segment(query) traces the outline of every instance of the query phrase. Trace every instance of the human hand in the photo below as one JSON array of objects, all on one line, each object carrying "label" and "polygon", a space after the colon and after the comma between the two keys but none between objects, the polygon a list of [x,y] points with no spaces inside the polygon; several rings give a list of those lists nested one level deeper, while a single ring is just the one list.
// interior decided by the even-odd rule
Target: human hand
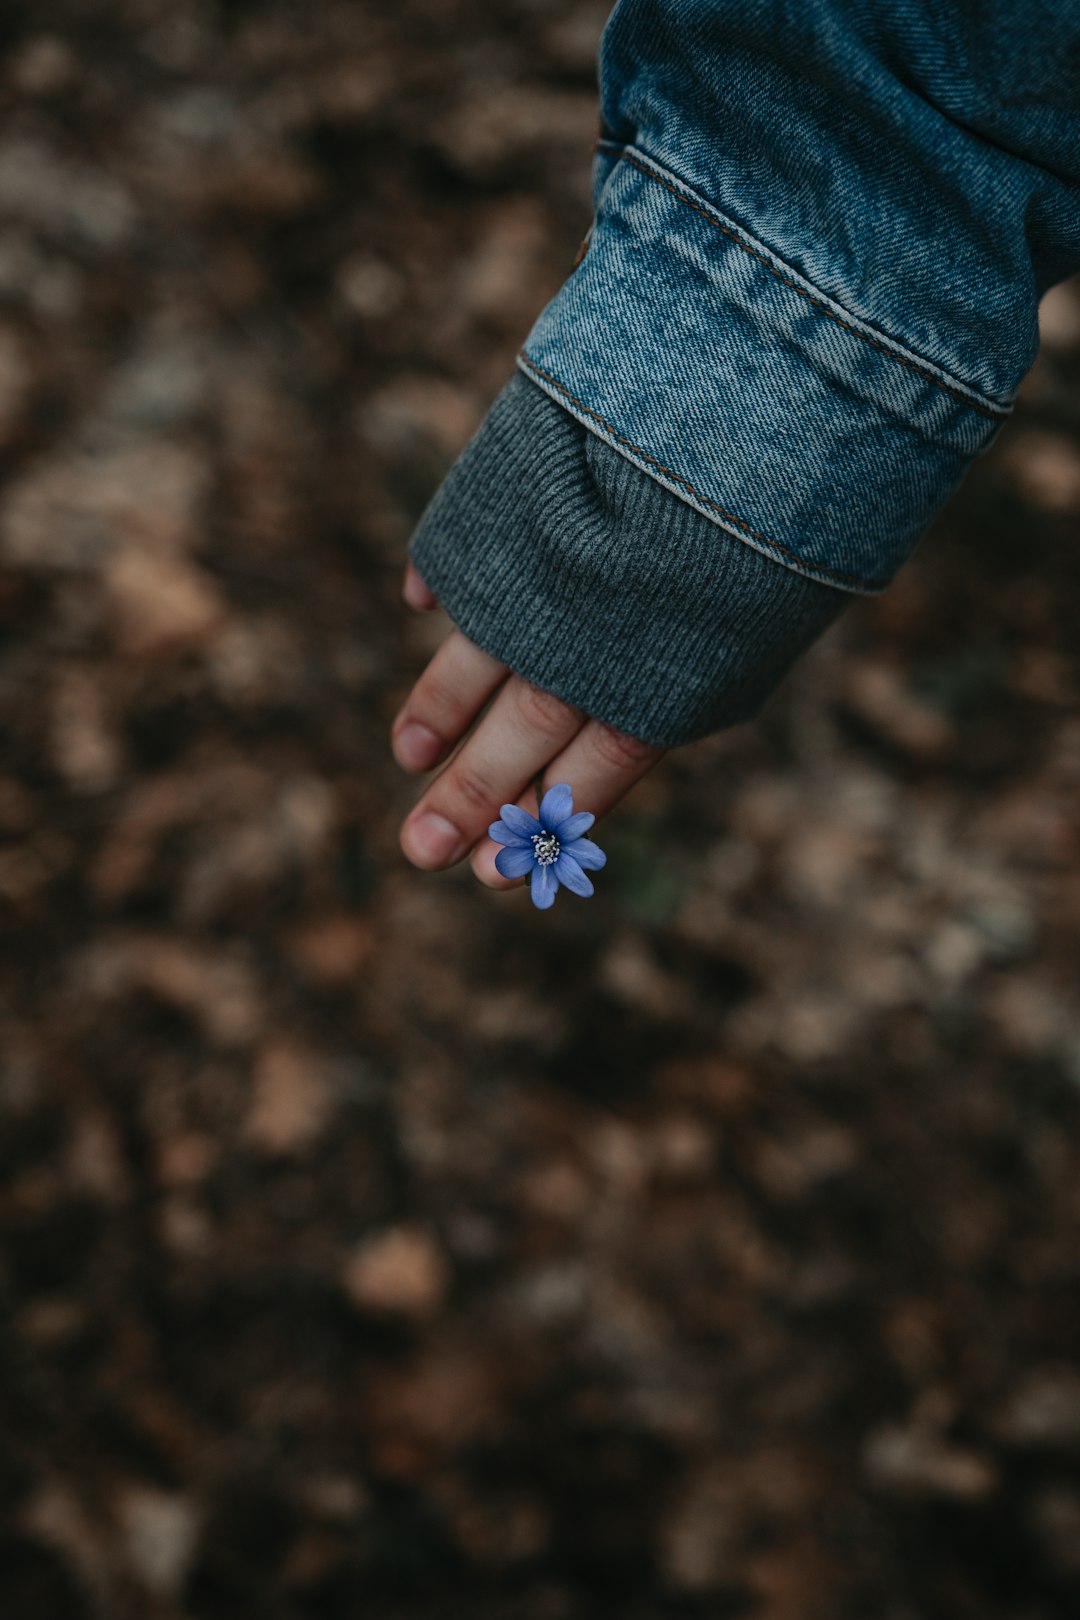
[{"label": "human hand", "polygon": [[[408,860],[423,870],[438,870],[455,864],[471,852],[471,868],[482,883],[494,888],[509,888],[524,880],[505,880],[495,867],[496,846],[486,834],[504,802],[514,802],[535,814],[539,791],[560,780],[572,785],[576,807],[601,817],[661,758],[664,751],[618,731],[537,688],[482,651],[455,628],[435,653],[392,724],[391,739],[396,761],[409,772],[426,773],[454,753],[404,822],[400,840]],[[406,603],[422,613],[438,607],[438,600],[412,564],[407,565],[403,593]],[[477,719],[490,699],[490,709]]]}]

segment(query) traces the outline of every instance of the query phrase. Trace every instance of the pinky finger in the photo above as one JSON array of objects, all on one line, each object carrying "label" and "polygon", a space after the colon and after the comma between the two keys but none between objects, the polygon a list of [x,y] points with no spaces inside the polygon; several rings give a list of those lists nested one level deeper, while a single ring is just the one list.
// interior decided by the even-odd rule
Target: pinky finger
[{"label": "pinky finger", "polygon": [[407,563],[402,593],[406,602],[417,611],[426,612],[438,607],[438,600],[414,566]]}]

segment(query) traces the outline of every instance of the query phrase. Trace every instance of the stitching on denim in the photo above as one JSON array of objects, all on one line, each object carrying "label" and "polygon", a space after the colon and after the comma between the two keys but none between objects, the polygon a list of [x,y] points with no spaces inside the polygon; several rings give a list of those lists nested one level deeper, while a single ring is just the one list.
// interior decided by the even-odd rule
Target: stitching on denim
[{"label": "stitching on denim", "polygon": [[928,370],[846,321],[826,304],[796,282],[783,275],[767,256],[744,242],[736,231],[720,223],[709,211],[687,196],[674,184],[639,161],[624,148],[624,160],[646,177],[660,185],[732,241],[743,251],[761,263],[782,284],[790,288],[836,324],[887,357],[911,370],[954,399],[996,422],[1000,422],[1007,412],[979,402],[947,384]]},{"label": "stitching on denim", "polygon": [[610,432],[619,443],[656,467],[658,471],[673,479],[698,500],[763,544],[791,559],[805,568],[811,568],[852,585],[875,591],[883,589],[883,583],[863,579],[859,576],[838,571],[818,562],[809,560],[793,550],[752,528],[747,522],[703,494],[695,485],[624,436],[608,421],[575,396],[549,372],[540,366],[527,355],[524,350],[519,350],[518,357],[528,368],[544,378],[572,403]]}]

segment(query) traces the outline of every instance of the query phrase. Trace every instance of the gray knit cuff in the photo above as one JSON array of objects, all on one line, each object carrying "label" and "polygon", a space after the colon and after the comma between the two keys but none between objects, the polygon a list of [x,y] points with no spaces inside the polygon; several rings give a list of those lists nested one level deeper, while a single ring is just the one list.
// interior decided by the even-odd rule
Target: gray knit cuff
[{"label": "gray knit cuff", "polygon": [[635,737],[668,748],[750,718],[793,661],[837,616],[852,597],[794,572],[730,535],[635,466],[584,426],[520,373],[515,372],[430,503],[410,544],[411,559],[458,628],[476,644],[526,679]]}]

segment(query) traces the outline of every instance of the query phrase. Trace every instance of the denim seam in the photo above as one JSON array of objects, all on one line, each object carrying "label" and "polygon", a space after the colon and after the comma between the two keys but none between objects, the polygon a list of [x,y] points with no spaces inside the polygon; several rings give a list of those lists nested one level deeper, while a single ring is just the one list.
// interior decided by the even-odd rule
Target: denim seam
[{"label": "denim seam", "polygon": [[554,376],[538,364],[522,349],[518,354],[518,360],[549,383],[579,409],[602,426],[621,444],[634,454],[653,465],[659,472],[674,480],[698,501],[707,506],[761,544],[799,564],[800,568],[814,571],[868,592],[878,593],[885,587],[882,582],[865,580],[856,575],[845,573],[807,558],[756,530],[751,525],[704,494],[691,482],[623,435],[606,419],[573,394]]},{"label": "denim seam", "polygon": [[778,268],[766,250],[751,246],[736,227],[724,224],[711,210],[685,193],[678,184],[639,159],[628,146],[617,148],[617,143],[605,141],[596,144],[621,150],[625,161],[636,170],[665,189],[679,201],[702,217],[743,251],[759,262],[783,285],[788,287],[838,326],[888,358],[910,370],[963,405],[997,422],[1011,414],[1011,407],[979,400],[949,384],[917,360],[900,353],[888,343],[881,341],[847,320],[822,299]]}]

